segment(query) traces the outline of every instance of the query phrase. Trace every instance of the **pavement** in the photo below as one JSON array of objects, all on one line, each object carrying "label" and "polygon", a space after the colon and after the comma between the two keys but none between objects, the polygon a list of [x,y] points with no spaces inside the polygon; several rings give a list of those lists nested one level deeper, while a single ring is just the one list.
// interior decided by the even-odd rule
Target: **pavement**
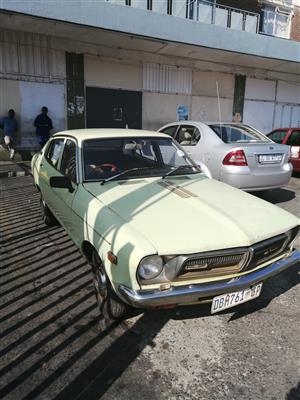
[{"label": "pavement", "polygon": [[[210,315],[209,305],[181,307],[170,310],[137,312],[122,323],[106,324],[101,318],[95,305],[90,268],[61,227],[47,228],[42,224],[39,206],[39,195],[35,190],[31,176],[0,178],[0,364],[0,398],[11,400],[91,400],[95,399],[114,400],[228,400],[300,400],[300,352],[299,337],[300,315],[300,272],[297,266],[265,282],[259,298],[217,315]],[[300,216],[300,178],[294,177],[286,187],[266,194],[263,198]]]},{"label": "pavement", "polygon": [[31,174],[31,170],[30,161],[17,161],[19,162],[13,161],[0,161],[0,178],[11,177],[19,177],[29,175]]}]

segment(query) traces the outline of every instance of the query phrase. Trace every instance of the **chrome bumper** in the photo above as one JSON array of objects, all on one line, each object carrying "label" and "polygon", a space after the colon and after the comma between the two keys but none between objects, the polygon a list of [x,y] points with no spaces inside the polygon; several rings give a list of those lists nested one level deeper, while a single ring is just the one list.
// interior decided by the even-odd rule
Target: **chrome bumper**
[{"label": "chrome bumper", "polygon": [[291,255],[260,269],[242,276],[226,280],[181,286],[174,286],[167,290],[161,291],[159,289],[143,290],[136,291],[123,285],[119,285],[118,289],[120,297],[127,303],[134,307],[140,308],[149,307],[155,307],[164,305],[192,303],[205,298],[211,298],[218,295],[241,290],[263,281],[271,277],[300,262],[300,251],[295,250]]}]

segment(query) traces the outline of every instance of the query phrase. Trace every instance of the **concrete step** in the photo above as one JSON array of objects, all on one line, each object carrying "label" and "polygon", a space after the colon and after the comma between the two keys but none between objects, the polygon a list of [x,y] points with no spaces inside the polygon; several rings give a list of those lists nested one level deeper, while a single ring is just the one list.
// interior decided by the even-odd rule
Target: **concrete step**
[{"label": "concrete step", "polygon": [[9,161],[0,161],[0,178],[13,177],[18,177],[22,176],[31,175],[31,169],[30,162],[28,161],[21,162]]}]

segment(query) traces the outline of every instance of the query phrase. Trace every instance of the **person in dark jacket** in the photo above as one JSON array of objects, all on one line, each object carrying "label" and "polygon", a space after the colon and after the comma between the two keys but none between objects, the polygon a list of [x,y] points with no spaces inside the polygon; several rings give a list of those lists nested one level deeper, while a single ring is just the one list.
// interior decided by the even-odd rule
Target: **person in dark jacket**
[{"label": "person in dark jacket", "polygon": [[4,136],[4,142],[7,149],[10,153],[10,158],[13,159],[15,154],[14,144],[16,132],[18,131],[18,125],[15,116],[15,111],[11,108],[8,112],[8,116],[4,117],[0,123],[0,128],[4,129],[3,130]]},{"label": "person in dark jacket", "polygon": [[47,115],[48,113],[48,109],[45,105],[42,108],[42,113],[40,114],[35,118],[34,125],[36,128],[36,136],[37,134],[39,144],[43,147],[48,140],[49,139],[50,131],[53,127],[51,118]]}]

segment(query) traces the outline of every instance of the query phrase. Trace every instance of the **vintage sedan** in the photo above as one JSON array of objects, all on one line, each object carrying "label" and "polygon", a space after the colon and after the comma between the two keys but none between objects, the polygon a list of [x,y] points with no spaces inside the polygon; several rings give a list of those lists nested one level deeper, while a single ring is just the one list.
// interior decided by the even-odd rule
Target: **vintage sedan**
[{"label": "vintage sedan", "polygon": [[158,131],[168,134],[177,140],[177,141],[202,169],[208,176],[249,192],[252,191],[263,191],[281,187],[289,182],[292,172],[292,166],[289,162],[289,151],[288,147],[273,142],[256,129],[246,124],[227,122],[206,123],[195,121],[178,121],[164,126]]},{"label": "vintage sedan", "polygon": [[123,317],[128,306],[140,308],[170,307],[212,300],[212,314],[260,296],[263,282],[268,278],[300,262],[300,252],[295,250],[293,246],[300,229],[298,218],[279,208],[240,190],[207,177],[171,137],[157,132],[109,129],[67,131],[55,134],[41,151],[32,158],[32,169],[36,186],[40,194],[44,220],[47,225],[60,223],[91,265],[97,302],[105,318],[116,319]]}]

